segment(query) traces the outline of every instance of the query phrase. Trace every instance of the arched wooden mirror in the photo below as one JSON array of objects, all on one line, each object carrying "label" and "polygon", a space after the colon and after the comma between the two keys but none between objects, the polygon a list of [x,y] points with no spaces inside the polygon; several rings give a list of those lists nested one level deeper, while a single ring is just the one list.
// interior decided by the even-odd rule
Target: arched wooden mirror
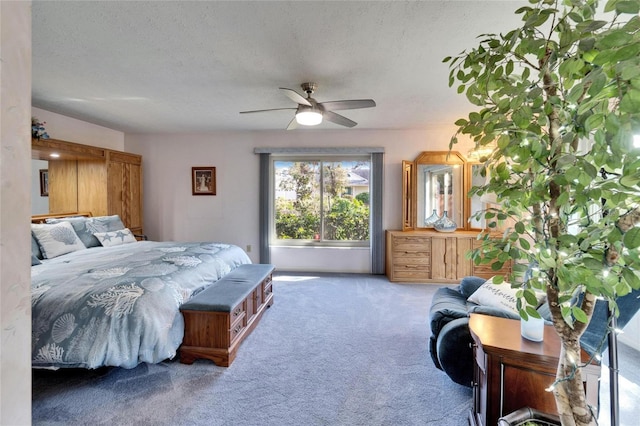
[{"label": "arched wooden mirror", "polygon": [[[419,229],[433,229],[434,218],[445,215],[456,223],[458,229],[467,229],[468,205],[466,200],[467,188],[467,175],[466,160],[460,153],[453,151],[424,151],[412,163],[403,161],[403,230]],[[409,182],[408,175],[412,175]]]}]

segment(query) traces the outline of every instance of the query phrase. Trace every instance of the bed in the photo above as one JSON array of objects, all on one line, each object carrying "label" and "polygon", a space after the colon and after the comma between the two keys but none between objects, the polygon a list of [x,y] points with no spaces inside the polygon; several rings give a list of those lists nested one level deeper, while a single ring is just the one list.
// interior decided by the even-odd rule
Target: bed
[{"label": "bed", "polygon": [[[32,366],[36,368],[95,368],[106,366],[132,368],[141,363],[157,363],[175,356],[184,336],[184,322],[179,310],[180,305],[240,265],[251,262],[246,252],[234,245],[212,242],[169,242],[139,241],[129,234],[116,216],[105,218],[47,218],[51,223],[32,226]],[[45,232],[53,232],[58,240],[65,240],[61,250],[52,249],[41,235]],[[59,255],[71,245],[77,248]],[[88,236],[107,238],[93,241]],[[112,244],[109,240],[124,241]],[[76,239],[68,230],[73,229]]]}]

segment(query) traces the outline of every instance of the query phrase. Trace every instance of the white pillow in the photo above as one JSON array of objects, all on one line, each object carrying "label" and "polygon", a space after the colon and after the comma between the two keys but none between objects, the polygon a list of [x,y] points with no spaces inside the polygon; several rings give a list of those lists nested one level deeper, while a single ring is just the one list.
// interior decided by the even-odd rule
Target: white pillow
[{"label": "white pillow", "polygon": [[126,228],[116,231],[102,232],[92,234],[99,240],[103,247],[107,247],[125,244],[130,243],[137,242],[130,229]]},{"label": "white pillow", "polygon": [[467,300],[482,306],[488,306],[505,309],[517,313],[518,311],[516,306],[517,300],[516,294],[519,289],[511,288],[510,283],[504,282],[500,284],[494,284],[491,277],[475,291]]},{"label": "white pillow", "polygon": [[[516,295],[519,289],[515,288],[512,288],[510,283],[504,282],[500,284],[493,284],[493,277],[492,277],[479,287],[467,300],[479,305],[505,309],[518,314],[517,305],[517,297]],[[538,301],[538,306],[543,302],[546,295],[541,292],[536,292],[536,297]]]},{"label": "white pillow", "polygon": [[32,231],[41,249],[44,258],[50,259],[55,257],[75,251],[86,249],[85,245],[80,240],[70,222],[62,222],[55,224],[31,224]]}]

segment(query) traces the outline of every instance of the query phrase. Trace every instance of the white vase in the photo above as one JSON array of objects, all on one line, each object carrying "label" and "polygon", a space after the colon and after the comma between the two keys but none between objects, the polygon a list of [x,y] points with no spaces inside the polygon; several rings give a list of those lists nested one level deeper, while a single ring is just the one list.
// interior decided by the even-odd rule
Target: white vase
[{"label": "white vase", "polygon": [[534,318],[531,316],[526,320],[521,317],[521,334],[525,339],[536,342],[540,342],[543,341],[544,333],[544,328],[545,324],[544,319],[540,318]]},{"label": "white vase", "polygon": [[433,228],[435,223],[440,219],[440,218],[437,213],[436,209],[433,209],[432,215],[425,219],[424,223],[424,227],[429,228]]},{"label": "white vase", "polygon": [[452,220],[448,217],[448,213],[445,209],[442,216],[439,220],[435,222],[433,226],[436,231],[443,232],[454,232],[457,228],[457,224]]}]

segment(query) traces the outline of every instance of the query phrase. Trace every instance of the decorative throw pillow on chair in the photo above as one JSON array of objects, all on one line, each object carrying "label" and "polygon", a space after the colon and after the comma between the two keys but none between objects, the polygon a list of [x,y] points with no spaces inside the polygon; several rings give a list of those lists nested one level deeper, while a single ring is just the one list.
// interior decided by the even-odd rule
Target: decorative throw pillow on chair
[{"label": "decorative throw pillow on chair", "polygon": [[[479,287],[467,300],[473,303],[484,306],[489,306],[503,309],[518,313],[517,306],[517,295],[518,289],[512,288],[510,283],[504,282],[500,284],[493,284],[493,277],[492,277]],[[541,293],[536,293],[539,307],[544,302],[545,298],[545,294],[540,292]]]}]

